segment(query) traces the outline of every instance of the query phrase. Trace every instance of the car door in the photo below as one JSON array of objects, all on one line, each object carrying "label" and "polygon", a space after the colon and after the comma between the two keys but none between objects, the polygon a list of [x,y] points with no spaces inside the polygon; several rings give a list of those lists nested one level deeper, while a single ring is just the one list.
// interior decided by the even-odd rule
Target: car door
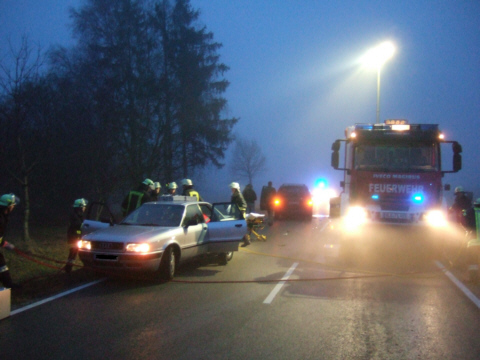
[{"label": "car door", "polygon": [[206,205],[206,209],[201,208],[204,214],[210,209],[210,220],[207,225],[208,229],[206,239],[208,243],[208,248],[210,252],[221,252],[234,251],[238,250],[238,246],[247,232],[247,227],[246,220],[241,218],[241,213],[235,204],[227,203],[214,203],[211,207]]},{"label": "car door", "polygon": [[89,203],[87,207],[85,219],[82,225],[82,235],[85,235],[99,229],[106,228],[115,224],[116,224],[116,220],[114,216],[105,202],[98,201],[94,201]]},{"label": "car door", "polygon": [[208,251],[208,246],[205,242],[207,231],[207,226],[202,212],[198,204],[190,204],[186,206],[185,214],[181,225],[183,229],[183,233],[181,242],[182,250],[182,257],[185,259],[197,256]]}]

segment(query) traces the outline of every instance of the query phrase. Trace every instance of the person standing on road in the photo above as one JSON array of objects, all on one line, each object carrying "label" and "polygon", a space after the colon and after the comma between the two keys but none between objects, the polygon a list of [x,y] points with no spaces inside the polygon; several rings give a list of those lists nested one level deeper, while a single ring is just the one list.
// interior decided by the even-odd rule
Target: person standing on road
[{"label": "person standing on road", "polygon": [[67,262],[64,268],[65,272],[70,273],[72,270],[74,262],[78,253],[78,247],[77,243],[81,238],[82,233],[81,229],[83,224],[86,207],[88,203],[85,199],[81,198],[74,201],[73,206],[73,210],[70,215],[69,225],[67,231],[67,240],[70,248],[68,257]]},{"label": "person standing on road", "polygon": [[268,224],[271,225],[273,224],[274,212],[273,205],[273,201],[276,194],[276,190],[272,185],[272,181],[268,181],[268,186],[264,186],[262,190],[261,197],[261,210],[266,210],[267,212],[268,220]]},{"label": "person standing on road", "polygon": [[247,213],[251,213],[255,211],[255,201],[257,200],[257,196],[251,184],[248,184],[245,188],[243,192],[243,196],[247,204]]},{"label": "person standing on road", "polygon": [[151,201],[151,197],[150,193],[154,188],[154,182],[147,178],[134,190],[130,191],[125,198],[122,203],[122,213],[124,217],[126,216],[139,207],[144,203]]},{"label": "person standing on road", "polygon": [[[14,194],[5,194],[0,197],[0,248],[5,248],[11,250],[15,248],[13,244],[9,243],[5,240],[5,234],[10,214],[19,201]],[[20,288],[20,286],[12,281],[9,269],[6,264],[6,260],[1,250],[0,252],[0,280],[4,287],[13,289]]]},{"label": "person standing on road", "polygon": [[448,211],[451,216],[458,224],[462,224],[463,218],[463,211],[468,209],[472,207],[472,202],[467,196],[462,186],[457,186],[454,191],[455,198],[454,202]]},{"label": "person standing on road", "polygon": [[[230,209],[231,214],[235,216],[236,219],[245,219],[245,215],[247,207],[247,204],[240,190],[240,185],[236,182],[232,182],[229,186],[231,190],[232,195],[231,196],[231,211]],[[244,242],[243,247],[250,245],[250,239],[248,233],[244,237]]]},{"label": "person standing on road", "polygon": [[197,201],[203,201],[203,199],[197,191],[193,189],[193,184],[192,180],[188,179],[184,179],[182,180],[182,184],[183,190],[182,195],[187,196],[197,197]]}]

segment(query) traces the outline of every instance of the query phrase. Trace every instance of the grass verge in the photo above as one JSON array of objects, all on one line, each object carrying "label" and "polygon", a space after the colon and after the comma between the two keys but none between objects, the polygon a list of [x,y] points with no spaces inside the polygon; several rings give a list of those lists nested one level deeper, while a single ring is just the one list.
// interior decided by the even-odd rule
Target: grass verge
[{"label": "grass verge", "polygon": [[3,250],[13,281],[20,284],[22,288],[12,290],[12,310],[19,308],[92,280],[96,278],[94,274],[83,269],[77,257],[73,273],[67,274],[61,270],[67,259],[69,248],[66,239],[66,228],[54,227],[42,227],[31,230],[31,240],[27,242],[21,240],[21,235],[13,234],[7,237],[7,241],[13,243],[19,252]]}]

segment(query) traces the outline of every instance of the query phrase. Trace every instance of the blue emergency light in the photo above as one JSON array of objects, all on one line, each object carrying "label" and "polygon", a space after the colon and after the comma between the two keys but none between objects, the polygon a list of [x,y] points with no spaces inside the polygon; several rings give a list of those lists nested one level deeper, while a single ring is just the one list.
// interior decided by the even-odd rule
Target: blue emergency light
[{"label": "blue emergency light", "polygon": [[417,193],[412,196],[412,199],[415,204],[416,203],[422,203],[424,200],[423,194]]}]

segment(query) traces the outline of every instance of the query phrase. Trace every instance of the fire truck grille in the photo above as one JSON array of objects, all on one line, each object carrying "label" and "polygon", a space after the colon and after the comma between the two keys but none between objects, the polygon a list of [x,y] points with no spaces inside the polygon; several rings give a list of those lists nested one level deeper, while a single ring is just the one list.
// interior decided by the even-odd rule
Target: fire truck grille
[{"label": "fire truck grille", "polygon": [[383,203],[385,204],[381,204],[381,210],[384,211],[405,211],[405,212],[409,210],[409,205],[407,204],[395,204]]}]

